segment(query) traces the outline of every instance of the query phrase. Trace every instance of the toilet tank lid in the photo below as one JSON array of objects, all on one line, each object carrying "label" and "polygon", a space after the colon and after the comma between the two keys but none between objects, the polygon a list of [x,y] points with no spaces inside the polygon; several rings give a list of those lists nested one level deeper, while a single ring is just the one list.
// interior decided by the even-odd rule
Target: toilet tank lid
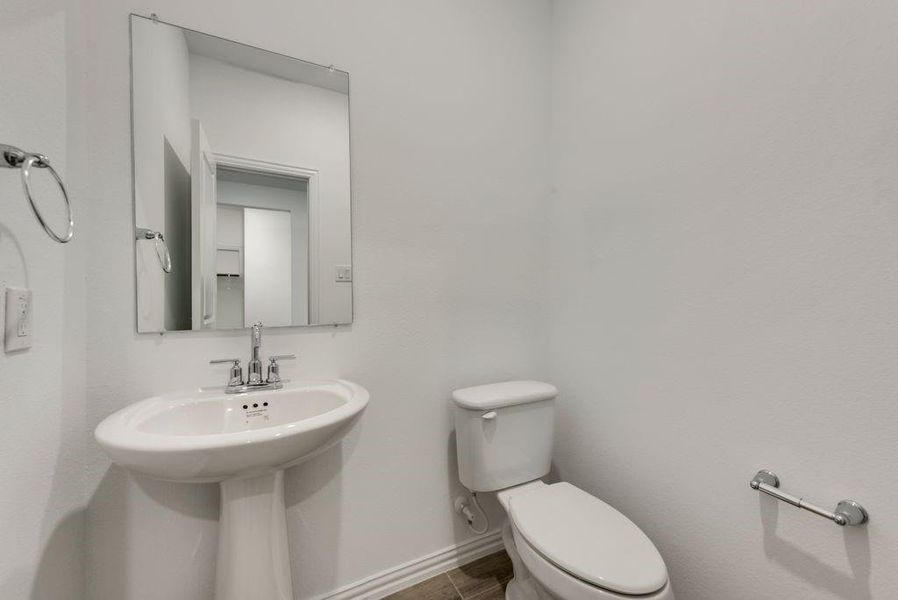
[{"label": "toilet tank lid", "polygon": [[486,410],[553,399],[558,395],[558,391],[553,385],[539,381],[521,380],[475,386],[456,390],[452,394],[453,401],[460,407],[473,410]]}]

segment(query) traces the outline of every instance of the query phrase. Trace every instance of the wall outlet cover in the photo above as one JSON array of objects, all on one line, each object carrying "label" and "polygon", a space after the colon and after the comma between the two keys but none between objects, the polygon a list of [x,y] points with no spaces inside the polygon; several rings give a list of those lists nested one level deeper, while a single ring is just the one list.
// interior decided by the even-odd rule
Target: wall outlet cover
[{"label": "wall outlet cover", "polygon": [[352,282],[352,267],[349,265],[339,265],[335,267],[335,282]]},{"label": "wall outlet cover", "polygon": [[4,348],[7,353],[22,350],[32,347],[32,311],[33,303],[31,290],[22,288],[6,287],[5,333],[5,340]]}]

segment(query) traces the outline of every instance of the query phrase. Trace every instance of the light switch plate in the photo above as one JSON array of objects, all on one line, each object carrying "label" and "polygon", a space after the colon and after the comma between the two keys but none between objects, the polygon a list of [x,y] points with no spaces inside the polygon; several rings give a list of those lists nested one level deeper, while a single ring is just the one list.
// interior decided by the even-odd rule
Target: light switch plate
[{"label": "light switch plate", "polygon": [[30,348],[32,344],[32,290],[22,288],[6,287],[5,333],[5,351],[10,352]]},{"label": "light switch plate", "polygon": [[339,265],[335,267],[335,282],[352,282],[352,267],[348,265]]}]

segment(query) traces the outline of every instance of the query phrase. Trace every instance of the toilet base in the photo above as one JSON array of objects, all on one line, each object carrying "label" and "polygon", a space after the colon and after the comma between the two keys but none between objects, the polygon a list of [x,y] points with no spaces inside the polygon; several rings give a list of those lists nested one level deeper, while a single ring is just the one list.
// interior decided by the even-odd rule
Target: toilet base
[{"label": "toilet base", "polygon": [[547,600],[546,596],[540,594],[540,586],[531,576],[529,571],[523,563],[516,549],[510,522],[506,519],[502,529],[502,537],[506,552],[512,561],[514,577],[509,582],[506,588],[506,600]]},{"label": "toilet base", "polygon": [[507,584],[505,596],[506,600],[541,600],[537,594],[535,589],[520,585],[520,584],[513,579]]}]

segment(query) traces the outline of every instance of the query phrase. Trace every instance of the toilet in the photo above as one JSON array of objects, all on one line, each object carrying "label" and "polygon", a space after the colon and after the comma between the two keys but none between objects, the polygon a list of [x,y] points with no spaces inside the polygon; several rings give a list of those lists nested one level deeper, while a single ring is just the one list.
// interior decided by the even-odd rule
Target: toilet
[{"label": "toilet", "polygon": [[495,492],[508,517],[502,531],[504,546],[513,563],[514,577],[507,587],[506,600],[675,600],[663,559],[649,538],[628,518],[601,500],[566,482],[547,484],[540,479],[550,471],[554,423],[554,401],[558,393],[552,384],[534,381],[510,381],[455,390],[452,395],[454,401],[459,475],[463,485],[473,492]]}]

